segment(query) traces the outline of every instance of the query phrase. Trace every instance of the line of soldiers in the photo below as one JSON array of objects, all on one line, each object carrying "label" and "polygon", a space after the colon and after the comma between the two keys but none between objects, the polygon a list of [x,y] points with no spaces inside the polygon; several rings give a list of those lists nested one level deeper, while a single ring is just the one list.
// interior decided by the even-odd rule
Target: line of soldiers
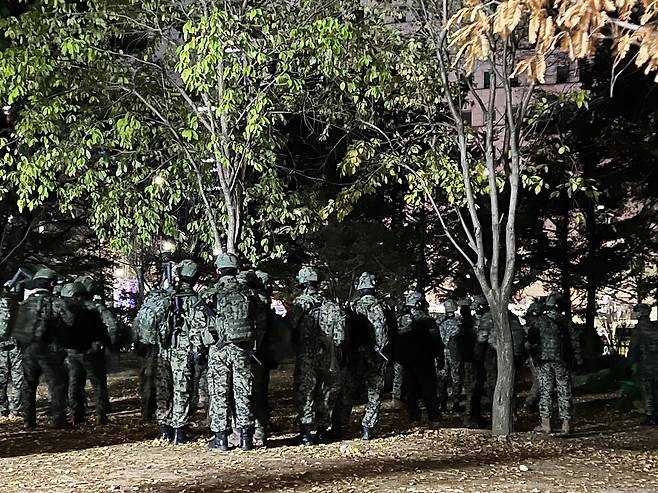
[{"label": "line of soldiers", "polygon": [[[57,286],[57,274],[52,270],[44,267],[31,276],[24,270],[18,271],[25,277],[18,282],[16,277],[4,285],[0,301],[0,409],[4,415],[22,415],[26,429],[36,428],[36,393],[41,376],[48,386],[50,426],[61,429],[68,425],[67,408],[71,411],[73,424],[84,423],[86,412],[85,385],[88,377],[96,392],[96,423],[100,425],[107,423],[107,415],[110,411],[107,378],[105,350],[115,346],[118,326],[115,316],[100,300],[94,297],[96,288],[93,279],[84,275],[72,282]],[[11,402],[7,400],[7,388],[10,380],[15,389]],[[19,295],[22,289],[30,291],[28,297],[21,302]]]},{"label": "line of soldiers", "polygon": [[[404,398],[411,423],[420,422],[422,401],[431,425],[438,422],[450,396],[454,413],[465,411],[466,426],[483,427],[483,397],[492,395],[496,377],[496,335],[486,298],[445,302],[445,316],[431,317],[423,293],[410,292],[396,314],[378,291],[375,276],[364,272],[355,283],[355,293],[344,308],[323,294],[316,269],[303,267],[297,275],[300,293],[291,304],[286,317],[277,316],[271,307],[272,279],[264,272],[243,271],[236,255],[224,254],[216,259],[218,282],[196,292],[200,269],[191,259],[167,266],[163,287],[150,291],[133,323],[134,341],[144,350],[143,393],[147,404],[149,392],[156,397],[153,413],[160,427],[160,437],[177,445],[188,441],[188,426],[205,388],[209,423],[214,436],[208,447],[227,451],[232,430],[237,432],[241,449],[252,449],[255,438],[267,445],[270,425],[268,394],[270,369],[295,350],[294,390],[300,444],[311,445],[341,438],[349,425],[354,404],[364,386],[367,401],[361,422],[363,439],[371,440],[378,422],[387,368],[395,366],[393,397]],[[32,292],[21,304],[6,291],[0,299],[0,409],[6,406],[6,374],[21,391],[23,415],[26,427],[36,426],[36,389],[41,374],[49,385],[51,425],[65,427],[67,400],[76,424],[85,418],[84,385],[87,373],[97,391],[97,424],[105,424],[109,407],[104,351],[116,345],[117,323],[107,308],[94,298],[94,283],[88,277],[63,285],[60,294],[54,294],[55,272],[42,268],[26,285]],[[525,326],[510,312],[516,366],[520,367],[527,360],[535,371],[541,421],[537,431],[551,432],[552,392],[557,388],[558,411],[564,434],[571,431],[572,408],[571,369],[582,362],[578,335],[569,317],[567,299],[554,293],[545,301],[530,305]],[[647,392],[647,407],[654,425],[658,370],[658,332],[649,320],[647,305],[637,305],[638,324],[630,356],[639,364]],[[154,375],[152,393],[147,375]],[[22,359],[22,373],[14,362]],[[152,412],[145,406],[144,417]],[[461,405],[466,390],[466,406]]]}]

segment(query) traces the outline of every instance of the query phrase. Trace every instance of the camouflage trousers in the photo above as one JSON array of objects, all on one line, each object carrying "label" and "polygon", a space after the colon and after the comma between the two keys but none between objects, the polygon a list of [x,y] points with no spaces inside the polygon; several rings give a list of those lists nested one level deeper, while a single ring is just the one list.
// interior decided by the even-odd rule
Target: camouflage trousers
[{"label": "camouflage trousers", "polygon": [[445,378],[450,380],[451,392],[453,401],[458,403],[461,399],[463,389],[464,377],[464,364],[456,350],[451,346],[456,346],[456,341],[450,340],[450,348],[446,347],[444,351],[445,361]]},{"label": "camouflage trousers", "polygon": [[365,379],[367,399],[363,418],[361,423],[363,427],[374,428],[378,421],[382,398],[382,392],[385,382],[386,362],[381,356],[371,352],[361,352],[353,355],[350,362],[342,373],[341,384],[337,405],[335,410],[339,415],[334,419],[340,419],[340,427],[349,427],[352,408],[358,396],[360,385]]},{"label": "camouflage trousers", "polygon": [[294,377],[295,399],[299,424],[306,426],[330,427],[331,417],[336,401],[340,385],[340,371],[332,370],[331,357],[327,354],[321,353],[302,352],[297,356]]},{"label": "camouflage trousers", "polygon": [[194,413],[199,407],[206,409],[208,404],[208,387],[207,378],[208,366],[207,361],[198,361],[194,363],[193,390],[191,406],[191,412]]},{"label": "camouflage trousers", "polygon": [[563,363],[555,361],[546,361],[537,363],[537,373],[540,389],[539,413],[542,418],[550,418],[552,409],[552,395],[554,390],[557,389],[557,400],[559,417],[564,420],[570,420],[572,417],[572,405],[573,407],[571,376],[571,372],[567,365]]},{"label": "camouflage trousers", "polygon": [[[23,370],[23,354],[20,348],[15,344],[11,349],[0,349],[0,413],[7,414],[10,412],[13,414],[20,414],[22,406],[22,396],[24,379]],[[8,388],[11,381],[13,392],[8,392]]]},{"label": "camouflage trousers", "polygon": [[107,374],[104,350],[91,354],[85,354],[75,351],[69,351],[67,355],[66,362],[68,373],[68,393],[69,407],[73,413],[78,418],[84,418],[86,405],[85,386],[88,376],[94,389],[96,398],[96,414],[99,416],[106,416],[110,411],[110,406],[107,382]]},{"label": "camouflage trousers", "polygon": [[402,398],[403,374],[403,369],[401,364],[396,362],[394,365],[394,372],[392,392],[392,398],[399,400]]},{"label": "camouflage trousers", "polygon": [[155,415],[156,401],[156,385],[155,385],[157,370],[157,360],[158,348],[154,345],[147,345],[140,366],[140,382],[141,412],[142,418],[146,421],[153,420]]},{"label": "camouflage trousers", "polygon": [[235,404],[235,420],[237,428],[244,428],[253,426],[252,398],[253,380],[251,358],[248,351],[234,344],[228,344],[222,347],[212,346],[209,351],[208,370],[209,419],[212,432],[226,432],[231,429],[230,420],[229,392],[232,387]]},{"label": "camouflage trousers", "polygon": [[158,424],[180,429],[189,423],[191,416],[191,403],[193,387],[193,361],[192,354],[186,349],[159,349],[156,372],[156,419]]},{"label": "camouflage trousers", "polygon": [[642,391],[645,401],[646,415],[658,416],[658,411],[657,407],[658,401],[658,368],[640,368],[639,375]]},{"label": "camouflage trousers", "polygon": [[66,422],[67,384],[67,375],[65,365],[66,352],[62,350],[56,350],[33,344],[24,350],[23,357],[24,383],[23,388],[23,417],[26,423],[31,426],[36,426],[36,393],[40,378],[42,374],[48,386],[48,394],[50,399],[49,416],[52,423],[60,425]]}]

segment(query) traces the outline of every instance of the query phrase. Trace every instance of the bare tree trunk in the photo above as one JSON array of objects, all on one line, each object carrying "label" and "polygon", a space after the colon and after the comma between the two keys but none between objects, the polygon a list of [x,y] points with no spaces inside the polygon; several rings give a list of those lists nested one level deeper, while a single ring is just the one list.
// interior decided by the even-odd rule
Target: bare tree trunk
[{"label": "bare tree trunk", "polygon": [[565,295],[568,302],[569,313],[571,313],[571,301],[570,296],[572,283],[571,280],[571,267],[569,245],[569,201],[563,200],[560,217],[557,221],[556,227],[557,231],[559,254],[559,259],[558,264],[560,268],[560,285],[562,293]]},{"label": "bare tree trunk", "polygon": [[497,345],[497,377],[492,409],[492,434],[505,437],[513,432],[514,383],[515,375],[512,335],[509,323],[507,303],[497,303],[490,306],[491,314],[493,319]]}]

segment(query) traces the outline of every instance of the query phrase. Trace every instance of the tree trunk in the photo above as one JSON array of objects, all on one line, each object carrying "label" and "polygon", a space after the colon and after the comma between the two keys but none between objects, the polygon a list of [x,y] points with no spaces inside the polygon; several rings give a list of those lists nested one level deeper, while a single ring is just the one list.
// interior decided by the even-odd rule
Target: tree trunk
[{"label": "tree trunk", "polygon": [[497,377],[492,409],[492,434],[498,436],[505,436],[513,433],[514,417],[513,409],[514,403],[514,382],[515,376],[513,346],[511,329],[509,323],[507,304],[497,303],[490,306],[491,314],[493,319],[497,345]]},{"label": "tree trunk", "polygon": [[586,285],[586,309],[585,326],[581,341],[583,345],[583,356],[586,361],[591,361],[601,355],[603,343],[596,331],[595,323],[597,314],[596,297],[598,275],[596,265],[597,261],[598,245],[596,230],[596,215],[595,204],[593,201],[589,201],[586,206],[586,234],[588,245],[588,251]]}]

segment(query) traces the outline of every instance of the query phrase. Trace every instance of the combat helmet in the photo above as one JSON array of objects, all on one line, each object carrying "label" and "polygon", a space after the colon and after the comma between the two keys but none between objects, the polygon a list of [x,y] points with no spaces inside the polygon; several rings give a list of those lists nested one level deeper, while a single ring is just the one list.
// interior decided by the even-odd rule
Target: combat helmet
[{"label": "combat helmet", "polygon": [[356,283],[355,289],[357,290],[370,289],[374,289],[376,285],[376,278],[374,275],[367,272],[363,272],[359,277]]},{"label": "combat helmet", "polygon": [[53,270],[49,268],[42,268],[38,270],[37,270],[32,279],[34,280],[43,279],[45,280],[52,281],[56,280],[57,275],[54,270]]},{"label": "combat helmet", "polygon": [[215,263],[217,269],[234,269],[239,270],[241,266],[238,258],[235,254],[231,253],[225,253],[220,255],[216,258]]},{"label": "combat helmet", "polygon": [[527,314],[531,316],[536,317],[540,315],[544,312],[545,307],[545,303],[541,300],[537,300],[532,302],[528,308],[527,313]]},{"label": "combat helmet", "polygon": [[189,259],[185,259],[180,262],[177,266],[179,274],[182,278],[191,279],[196,278],[199,269],[197,263]]},{"label": "combat helmet", "polygon": [[634,309],[633,310],[634,317],[638,318],[641,317],[649,317],[650,315],[651,309],[649,305],[642,303],[635,305]]},{"label": "combat helmet", "polygon": [[446,313],[453,313],[457,311],[458,310],[458,306],[456,302],[452,299],[447,299],[444,303],[444,309]]},{"label": "combat helmet", "polygon": [[302,267],[297,275],[297,282],[301,285],[311,282],[318,282],[319,279],[317,271],[311,267]]},{"label": "combat helmet", "polygon": [[77,278],[75,282],[79,283],[83,287],[85,294],[92,294],[95,292],[96,284],[94,280],[88,275],[84,275]]},{"label": "combat helmet", "polygon": [[547,311],[552,311],[556,312],[565,313],[568,305],[566,297],[562,293],[556,292],[552,292],[546,300],[545,305]]},{"label": "combat helmet", "polygon": [[266,272],[261,270],[256,270],[255,273],[256,276],[259,280],[263,287],[267,287],[271,284],[272,280],[271,276]]},{"label": "combat helmet", "polygon": [[405,302],[405,306],[410,307],[417,307],[420,303],[424,303],[426,302],[424,294],[420,292],[416,291],[412,291],[406,295]]},{"label": "combat helmet", "polygon": [[85,287],[80,283],[76,281],[64,284],[61,289],[61,296],[65,298],[72,298],[78,295],[84,294],[86,291]]}]

